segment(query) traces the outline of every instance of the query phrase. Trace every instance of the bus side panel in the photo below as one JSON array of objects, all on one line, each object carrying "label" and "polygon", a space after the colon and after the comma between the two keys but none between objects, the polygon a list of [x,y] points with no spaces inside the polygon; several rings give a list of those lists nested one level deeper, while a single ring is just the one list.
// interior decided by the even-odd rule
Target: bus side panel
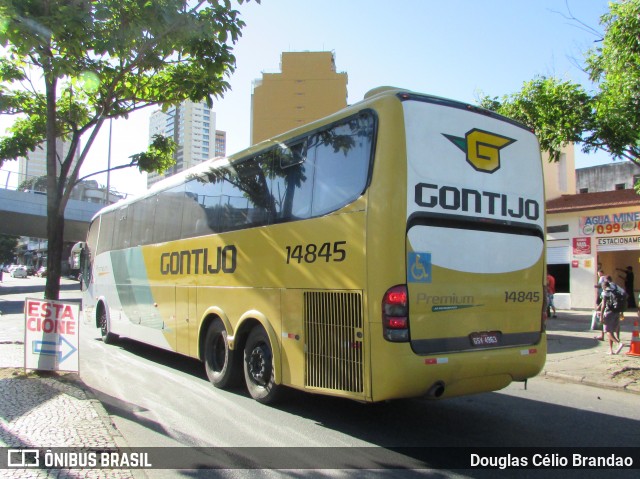
[{"label": "bus side panel", "polygon": [[281,330],[282,342],[282,375],[283,383],[293,386],[299,389],[303,389],[305,385],[305,362],[306,358],[305,347],[306,342],[305,331],[303,325],[303,295],[301,291],[296,289],[282,289],[282,326]]},{"label": "bus side panel", "polygon": [[369,391],[366,400],[373,401],[393,397],[406,397],[406,380],[413,377],[413,372],[404,370],[405,366],[398,360],[400,355],[407,355],[410,351],[406,344],[391,343],[383,339],[382,326],[382,300],[387,289],[406,282],[405,252],[407,167],[406,169],[406,143],[404,139],[404,120],[401,103],[395,96],[379,99],[375,106],[379,119],[379,124],[371,185],[368,192],[369,206],[367,213],[367,293],[366,297],[367,313],[367,359]]}]

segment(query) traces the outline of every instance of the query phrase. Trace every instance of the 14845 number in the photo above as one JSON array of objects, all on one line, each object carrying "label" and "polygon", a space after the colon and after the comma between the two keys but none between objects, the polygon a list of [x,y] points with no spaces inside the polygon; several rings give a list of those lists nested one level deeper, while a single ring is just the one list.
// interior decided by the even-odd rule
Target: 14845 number
[{"label": "14845 number", "polygon": [[512,291],[505,291],[505,302],[516,302],[520,303],[527,302],[540,302],[540,292]]},{"label": "14845 number", "polygon": [[331,243],[327,242],[319,245],[313,243],[302,245],[285,246],[287,254],[286,263],[290,264],[295,262],[299,264],[303,262],[308,263],[313,263],[317,261],[334,262],[343,262],[346,258],[346,250],[342,247],[346,245],[346,241],[338,241]]}]

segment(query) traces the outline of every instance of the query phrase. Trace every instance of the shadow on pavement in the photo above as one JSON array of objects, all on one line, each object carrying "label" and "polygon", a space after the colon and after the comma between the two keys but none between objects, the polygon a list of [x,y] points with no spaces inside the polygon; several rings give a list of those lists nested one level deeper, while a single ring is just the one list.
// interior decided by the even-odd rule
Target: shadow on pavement
[{"label": "shadow on pavement", "polygon": [[[593,411],[495,392],[438,401],[432,401],[420,398],[365,404],[345,399],[310,394],[291,389],[287,390],[284,401],[271,407],[293,415],[306,418],[325,427],[382,447],[591,447],[605,444],[609,447],[622,447],[637,443],[640,438],[640,421],[599,413],[600,389],[594,388],[587,393],[593,395]],[[120,339],[116,346],[147,360],[183,372],[208,383],[202,362],[127,339]],[[111,405],[107,410],[143,425],[145,420],[135,415],[131,405],[119,403],[117,398],[103,398],[98,391],[93,391],[98,398]],[[602,430],[626,431],[625,434],[602,436]],[[247,397],[244,387],[229,392]],[[215,403],[217,391],[211,385],[211,402]],[[164,429],[154,424],[149,426],[160,432]],[[538,418],[533,423],[531,417]]]},{"label": "shadow on pavement", "polygon": [[[43,285],[15,285],[9,286],[5,284],[0,291],[0,296],[15,294],[20,294],[41,293],[45,290]],[[60,284],[60,291],[72,291],[76,290],[79,291],[80,289],[79,283],[70,283],[66,284]]]},{"label": "shadow on pavement", "polygon": [[599,347],[602,342],[593,339],[593,336],[599,335],[599,332],[594,331],[592,336],[586,337],[580,337],[563,335],[548,333],[547,337],[548,345],[548,354],[561,353],[580,351],[585,351]]}]

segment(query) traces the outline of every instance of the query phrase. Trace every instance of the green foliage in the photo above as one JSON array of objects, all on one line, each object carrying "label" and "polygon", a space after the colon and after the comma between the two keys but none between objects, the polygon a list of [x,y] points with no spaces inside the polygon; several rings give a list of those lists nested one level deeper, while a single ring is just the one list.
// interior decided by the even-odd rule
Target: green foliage
[{"label": "green foliage", "polygon": [[616,157],[629,159],[637,163],[640,156],[639,142],[640,134],[640,0],[628,0],[610,4],[610,11],[602,17],[601,22],[606,32],[602,41],[587,53],[586,63],[590,78],[599,84],[599,90],[596,96],[595,123],[595,134],[588,138],[588,145],[590,149],[600,148],[610,152]]},{"label": "green foliage", "polygon": [[15,257],[15,250],[18,244],[18,237],[7,235],[0,235],[0,264],[5,264],[13,262]]},{"label": "green foliage", "polygon": [[485,97],[480,99],[480,105],[523,123],[534,130],[539,140],[541,149],[550,153],[550,161],[558,161],[561,148],[570,142],[582,142],[582,133],[590,127],[592,107],[590,97],[582,87],[567,81],[561,81],[554,78],[539,77],[525,83],[520,91],[510,95],[506,95],[500,99]]},{"label": "green foliage", "polygon": [[596,47],[586,52],[585,69],[595,86],[594,92],[588,92],[578,84],[553,78],[539,77],[525,83],[519,92],[499,98],[484,97],[479,100],[482,106],[523,122],[534,130],[540,139],[541,147],[550,153],[550,159],[557,161],[560,147],[569,142],[580,143],[584,152],[603,150],[615,157],[629,160],[640,165],[640,40],[640,0],[622,0],[610,3],[610,11],[601,18],[601,24],[604,28],[604,36]]},{"label": "green foliage", "polygon": [[39,177],[32,177],[21,182],[18,186],[18,191],[27,190],[32,190],[42,192],[46,192],[47,184],[47,176],[41,176]]},{"label": "green foliage", "polygon": [[160,135],[154,135],[152,143],[147,152],[136,154],[132,156],[132,164],[136,164],[141,172],[151,172],[155,171],[162,173],[175,164],[174,153],[176,149],[176,145],[173,139]]},{"label": "green foliage", "polygon": [[[237,10],[231,9],[231,0],[47,0],[2,0],[0,6],[0,114],[18,115],[6,138],[0,138],[0,164],[24,156],[45,141],[47,145],[49,274],[45,296],[56,300],[59,289],[59,266],[62,249],[62,218],[72,188],[77,183],[79,170],[97,134],[106,120],[126,117],[133,112],[151,105],[176,105],[187,99],[197,102],[204,100],[210,105],[230,87],[226,79],[236,68],[231,46],[239,39],[244,24]],[[172,161],[167,155],[171,145],[166,140],[157,140],[147,152],[135,155],[132,163],[144,171],[164,171]],[[57,137],[69,141],[71,148],[66,158],[56,159],[55,146]],[[81,144],[80,161],[72,168],[76,147]]]}]

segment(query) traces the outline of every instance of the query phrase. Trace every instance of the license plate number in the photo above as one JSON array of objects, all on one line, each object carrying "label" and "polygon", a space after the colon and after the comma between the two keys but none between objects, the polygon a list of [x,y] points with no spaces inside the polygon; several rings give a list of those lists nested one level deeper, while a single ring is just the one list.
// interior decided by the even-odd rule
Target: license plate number
[{"label": "license plate number", "polygon": [[487,332],[473,333],[469,335],[470,339],[473,346],[480,347],[498,346],[499,342],[499,332],[495,331],[496,332]]}]

